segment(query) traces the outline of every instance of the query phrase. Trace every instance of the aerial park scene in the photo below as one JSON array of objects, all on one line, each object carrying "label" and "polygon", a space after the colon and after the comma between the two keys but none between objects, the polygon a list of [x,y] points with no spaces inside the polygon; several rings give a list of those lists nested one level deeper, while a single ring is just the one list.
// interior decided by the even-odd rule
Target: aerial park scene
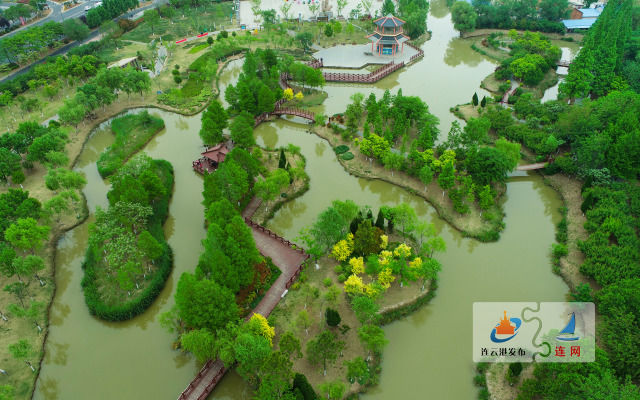
[{"label": "aerial park scene", "polygon": [[[0,5],[0,400],[27,399],[499,399],[640,399],[640,52],[640,3],[630,0],[590,1],[312,0],[153,0],[53,1]],[[476,349],[475,331],[492,345]],[[563,304],[556,319],[546,304]],[[477,312],[480,302],[491,311],[482,320]],[[527,347],[513,345],[532,334]]]}]

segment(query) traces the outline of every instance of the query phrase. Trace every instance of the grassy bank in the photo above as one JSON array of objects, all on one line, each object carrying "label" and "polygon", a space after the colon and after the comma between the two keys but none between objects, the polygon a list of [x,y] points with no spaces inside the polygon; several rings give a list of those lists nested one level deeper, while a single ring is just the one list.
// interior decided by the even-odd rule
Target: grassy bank
[{"label": "grassy bank", "polygon": [[[284,204],[304,194],[309,188],[309,177],[305,170],[306,164],[306,158],[300,153],[300,149],[294,146],[289,146],[288,148],[284,148],[285,156],[292,168],[299,168],[303,171],[300,175],[294,174],[293,178],[288,187],[282,191],[281,195],[270,201],[263,201],[253,215],[251,219],[255,222],[264,226]],[[278,168],[280,149],[274,150],[264,150],[261,161],[266,170],[270,172]]]},{"label": "grassy bank", "polygon": [[[403,188],[410,193],[423,198],[433,206],[440,217],[446,221],[453,227],[467,237],[471,237],[483,242],[489,242],[497,240],[504,226],[503,222],[504,214],[500,204],[495,204],[488,210],[482,212],[472,206],[468,214],[460,214],[456,212],[450,198],[444,195],[436,180],[426,186],[417,179],[403,172],[386,170],[379,162],[369,162],[366,157],[358,151],[353,151],[355,156],[352,160],[346,160],[342,157],[336,157],[348,173],[366,179],[379,179]],[[329,142],[333,148],[340,145],[353,146],[351,142],[344,141],[340,136],[335,134],[325,127],[314,127],[311,131]],[[504,187],[500,187],[498,198],[504,193]]]},{"label": "grassy bank", "polygon": [[230,26],[229,17],[232,12],[232,4],[229,2],[211,2],[195,7],[184,6],[178,9],[173,9],[173,15],[159,19],[152,24],[148,21],[144,21],[132,31],[128,32],[122,36],[123,39],[142,42],[149,42],[154,39],[160,38],[164,41],[170,42],[198,34],[205,30],[212,31],[220,29],[223,26]]},{"label": "grassy bank", "polygon": [[360,44],[371,43],[366,37],[372,30],[373,25],[371,21],[364,21],[352,20],[347,22],[343,22],[337,21],[340,25],[340,31],[338,34],[333,28],[333,34],[329,37],[325,35],[325,29],[326,23],[313,23],[309,22],[297,23],[289,23],[288,26],[290,30],[296,33],[310,33],[313,37],[313,42],[323,47],[331,47],[336,45],[353,44]]},{"label": "grassy bank", "polygon": [[[336,363],[327,366],[327,373],[323,375],[323,370],[312,364],[305,357],[295,360],[293,370],[305,374],[318,393],[320,385],[324,382],[342,381],[346,385],[347,393],[352,395],[366,391],[366,387],[356,382],[351,383],[345,379],[347,368],[342,362],[352,360],[357,357],[367,358],[370,354],[358,338],[358,330],[362,325],[356,316],[349,302],[348,295],[341,293],[335,301],[329,301],[326,297],[328,292],[336,287],[343,291],[343,285],[340,281],[336,269],[340,264],[334,259],[326,256],[318,260],[318,270],[311,263],[305,268],[298,281],[291,288],[285,297],[278,304],[269,318],[275,326],[277,335],[289,331],[297,333],[302,349],[306,349],[307,342],[326,329],[324,309],[328,307],[335,309],[341,317],[340,328],[333,328],[341,341],[345,341],[345,347]],[[385,324],[409,314],[428,302],[435,294],[435,284],[423,291],[418,282],[402,287],[396,280],[380,298],[380,325]],[[372,374],[372,385],[377,384],[381,370],[381,357],[371,354],[369,368]],[[308,329],[303,328],[296,317],[304,310],[308,313],[310,322]],[[308,294],[317,289],[317,294]],[[315,288],[310,292],[307,288]]]},{"label": "grassy bank", "polygon": [[111,123],[111,130],[115,137],[115,142],[102,153],[97,163],[97,167],[100,175],[104,178],[112,174],[130,158],[134,154],[144,147],[147,142],[157,133],[165,127],[164,121],[160,118],[152,116],[146,110],[136,114],[131,114],[116,118]]},{"label": "grassy bank", "polygon": [[118,286],[118,281],[113,279],[107,268],[101,265],[103,254],[96,246],[90,245],[87,250],[83,267],[85,274],[82,283],[86,302],[90,312],[98,317],[106,320],[115,321],[127,320],[145,311],[153,302],[164,286],[171,272],[173,261],[172,251],[165,239],[163,227],[164,222],[168,216],[169,204],[172,195],[174,178],[171,164],[163,160],[153,160],[153,165],[156,172],[160,177],[165,193],[160,199],[152,203],[153,213],[149,218],[146,227],[153,237],[161,246],[160,255],[152,260],[153,267],[149,266],[149,273],[144,275],[144,279],[130,296]]}]

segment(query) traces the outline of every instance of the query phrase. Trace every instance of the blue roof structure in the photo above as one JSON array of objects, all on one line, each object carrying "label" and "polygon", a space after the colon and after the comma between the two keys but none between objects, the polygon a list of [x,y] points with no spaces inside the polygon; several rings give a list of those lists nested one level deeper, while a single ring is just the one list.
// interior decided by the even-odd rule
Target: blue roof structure
[{"label": "blue roof structure", "polygon": [[563,20],[562,22],[566,28],[567,29],[569,30],[574,29],[589,29],[597,20],[597,18],[587,18],[585,19],[575,19]]},{"label": "blue roof structure", "polygon": [[597,7],[599,8],[584,8],[577,10],[582,13],[582,17],[585,18],[597,18],[602,13],[603,9],[602,7]]}]

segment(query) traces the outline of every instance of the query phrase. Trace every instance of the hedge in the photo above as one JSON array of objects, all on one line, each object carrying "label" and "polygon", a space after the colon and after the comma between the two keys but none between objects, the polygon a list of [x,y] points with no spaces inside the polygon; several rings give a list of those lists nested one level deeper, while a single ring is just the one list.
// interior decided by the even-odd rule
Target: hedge
[{"label": "hedge", "polygon": [[165,127],[164,121],[160,118],[152,116],[146,110],[136,114],[129,114],[114,119],[111,123],[111,129],[115,136],[115,140],[113,144],[103,151],[97,163],[97,167],[100,175],[104,178],[112,174],[134,154],[144,147],[149,140],[157,133]]},{"label": "hedge", "polygon": [[345,145],[340,145],[334,148],[335,153],[339,155],[345,153],[349,150],[349,147]]},{"label": "hedge", "polygon": [[96,251],[91,245],[87,250],[82,267],[85,273],[81,283],[84,291],[85,301],[91,314],[108,321],[122,321],[130,319],[144,312],[154,301],[163,289],[170,274],[173,264],[173,253],[164,236],[163,226],[168,216],[169,204],[173,192],[174,172],[172,165],[164,160],[153,160],[154,165],[161,170],[164,178],[164,185],[168,194],[153,204],[153,215],[149,218],[148,229],[155,239],[162,245],[164,250],[161,256],[153,262],[159,267],[147,287],[137,296],[122,304],[112,305],[104,303],[96,285],[96,270],[97,266]]},{"label": "hedge", "polygon": [[408,315],[419,309],[421,307],[429,302],[435,296],[438,286],[438,279],[432,279],[426,295],[418,297],[410,303],[395,309],[380,313],[378,323],[381,325],[385,325]]},{"label": "hedge", "polygon": [[347,152],[341,155],[341,159],[346,160],[344,161],[352,160],[354,157],[353,153],[349,152]]}]

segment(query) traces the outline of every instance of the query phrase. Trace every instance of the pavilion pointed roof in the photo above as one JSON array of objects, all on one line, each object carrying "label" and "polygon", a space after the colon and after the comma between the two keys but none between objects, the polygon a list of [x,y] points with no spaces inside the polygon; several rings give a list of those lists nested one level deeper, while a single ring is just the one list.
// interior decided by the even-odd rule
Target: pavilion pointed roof
[{"label": "pavilion pointed roof", "polygon": [[373,21],[378,27],[390,27],[392,28],[397,27],[401,27],[405,22],[405,21],[390,14],[389,15],[382,17],[379,18]]},{"label": "pavilion pointed roof", "polygon": [[225,157],[230,151],[223,142],[213,147],[209,148],[204,152],[202,152],[202,156],[206,158],[214,161],[220,163],[224,161]]}]

